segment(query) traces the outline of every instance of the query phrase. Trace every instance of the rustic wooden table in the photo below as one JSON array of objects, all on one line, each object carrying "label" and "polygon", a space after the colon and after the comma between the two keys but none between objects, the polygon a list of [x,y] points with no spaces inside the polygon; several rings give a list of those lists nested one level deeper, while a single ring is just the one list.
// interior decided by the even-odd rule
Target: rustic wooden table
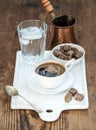
[{"label": "rustic wooden table", "polygon": [[59,0],[51,0],[52,3],[55,9],[55,11],[57,15],[64,14],[69,14],[75,17],[77,21],[76,25],[75,26],[75,33],[78,40],[78,44],[83,46],[85,48],[86,52],[86,61],[87,81],[88,85],[89,105],[89,109],[87,110],[69,110],[62,112],[58,120],[54,122],[50,123],[45,122],[41,120],[35,111],[29,110],[12,110],[10,107],[10,103],[11,99],[5,91],[5,85],[8,84],[12,85],[13,81],[15,64],[16,52],[20,49],[19,44],[16,28],[17,24],[22,21],[28,19],[41,19],[45,21],[49,26],[49,30],[47,42],[48,45],[51,41],[51,35],[52,29],[51,18],[50,16],[45,10],[41,4],[41,1],[37,1],[33,0],[28,1],[10,0],[0,0],[0,130],[96,130],[96,42],[96,8],[95,10],[96,1],[88,0],[78,0],[80,1],[74,0],[63,0],[65,1]]}]

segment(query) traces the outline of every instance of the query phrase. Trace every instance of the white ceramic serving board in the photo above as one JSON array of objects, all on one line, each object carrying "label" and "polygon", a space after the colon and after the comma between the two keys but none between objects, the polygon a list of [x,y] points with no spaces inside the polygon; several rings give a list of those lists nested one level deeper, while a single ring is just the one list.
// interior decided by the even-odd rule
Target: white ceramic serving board
[{"label": "white ceramic serving board", "polygon": [[[85,58],[79,63],[73,66],[69,73],[67,74],[66,79],[62,85],[58,88],[50,90],[43,88],[38,83],[34,75],[32,67],[25,65],[22,56],[21,51],[18,51],[16,57],[16,62],[14,78],[13,86],[17,89],[18,89],[19,93],[30,101],[30,102],[34,103],[42,109],[43,111],[39,116],[42,120],[50,122],[53,121],[57,120],[59,117],[61,112],[65,110],[76,109],[88,109],[89,104],[88,103],[88,95],[86,77],[86,71],[85,62]],[[70,103],[66,103],[64,99],[65,95],[70,87],[73,87],[77,89],[80,93],[84,94],[84,98],[82,101],[78,101],[74,100],[74,97]],[[12,97],[11,104],[11,108],[14,109],[27,109],[34,110],[29,104],[20,97],[18,96],[14,96],[16,97]],[[45,60],[53,60],[50,51],[46,51],[45,54]],[[48,112],[45,110],[52,110],[52,112]],[[66,87],[61,87],[64,86]]]}]

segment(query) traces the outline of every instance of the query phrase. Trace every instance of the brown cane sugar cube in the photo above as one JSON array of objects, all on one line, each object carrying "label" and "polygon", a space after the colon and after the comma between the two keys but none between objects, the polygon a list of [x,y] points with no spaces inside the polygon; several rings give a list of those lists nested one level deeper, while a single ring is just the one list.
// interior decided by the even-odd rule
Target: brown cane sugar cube
[{"label": "brown cane sugar cube", "polygon": [[69,91],[69,93],[73,94],[71,95],[73,96],[78,92],[75,88],[71,88]]},{"label": "brown cane sugar cube", "polygon": [[73,58],[70,56],[65,56],[65,60],[71,60]]},{"label": "brown cane sugar cube", "polygon": [[82,101],[84,99],[84,95],[80,93],[76,93],[75,96],[75,100]]},{"label": "brown cane sugar cube", "polygon": [[77,59],[81,57],[82,57],[83,53],[79,51],[78,51],[74,53],[74,57]]},{"label": "brown cane sugar cube", "polygon": [[65,54],[64,46],[60,46],[59,51],[60,49],[61,53]]},{"label": "brown cane sugar cube", "polygon": [[71,93],[67,93],[65,96],[65,102],[70,102],[72,99],[72,94]]},{"label": "brown cane sugar cube", "polygon": [[67,51],[66,55],[67,53],[67,55],[72,57],[74,55],[74,51],[70,50],[68,51]]},{"label": "brown cane sugar cube", "polygon": [[71,50],[75,52],[79,51],[78,50],[77,48],[71,47]]},{"label": "brown cane sugar cube", "polygon": [[62,54],[65,54],[65,52],[63,48],[62,50],[60,50]]},{"label": "brown cane sugar cube", "polygon": [[66,59],[64,58],[66,58],[64,54],[61,54],[57,57],[64,60]]},{"label": "brown cane sugar cube", "polygon": [[57,58],[60,54],[62,54],[60,50],[56,49],[55,49],[53,53]]},{"label": "brown cane sugar cube", "polygon": [[64,47],[63,47],[65,51],[71,50],[71,46],[69,45],[64,45]]},{"label": "brown cane sugar cube", "polygon": [[59,50],[61,51],[64,50],[64,46],[60,46]]}]

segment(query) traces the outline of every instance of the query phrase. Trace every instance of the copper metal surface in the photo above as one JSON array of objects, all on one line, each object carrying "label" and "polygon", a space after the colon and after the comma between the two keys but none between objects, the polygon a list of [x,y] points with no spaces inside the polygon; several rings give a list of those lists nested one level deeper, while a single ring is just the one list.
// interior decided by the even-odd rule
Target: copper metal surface
[{"label": "copper metal surface", "polygon": [[60,16],[53,19],[52,21],[54,28],[54,33],[52,43],[51,42],[52,47],[53,47],[59,44],[64,43],[77,43],[77,42],[74,31],[74,26],[76,22],[75,23],[75,18],[72,17],[67,15],[62,15],[64,16]]}]

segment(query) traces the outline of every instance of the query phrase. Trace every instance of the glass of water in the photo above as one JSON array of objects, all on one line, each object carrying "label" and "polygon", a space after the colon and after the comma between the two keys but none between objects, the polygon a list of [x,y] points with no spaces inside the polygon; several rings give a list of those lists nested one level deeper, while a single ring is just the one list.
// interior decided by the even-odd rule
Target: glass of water
[{"label": "glass of water", "polygon": [[21,49],[25,64],[26,63],[32,65],[36,64],[44,59],[46,44],[47,27],[47,25],[44,21],[38,20],[28,20],[24,21],[18,24],[17,27],[18,35]]}]

